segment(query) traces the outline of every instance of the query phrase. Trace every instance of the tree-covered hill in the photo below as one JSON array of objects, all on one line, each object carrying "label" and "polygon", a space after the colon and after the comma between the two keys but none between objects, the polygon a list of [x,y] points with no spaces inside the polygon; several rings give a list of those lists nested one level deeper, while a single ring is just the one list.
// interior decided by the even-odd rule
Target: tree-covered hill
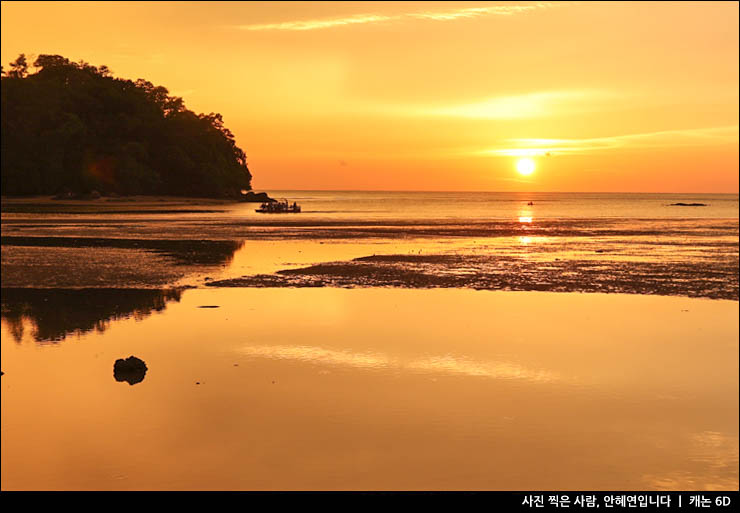
[{"label": "tree-covered hill", "polygon": [[30,71],[25,55],[21,54],[2,75],[1,182],[3,195],[55,194],[64,190],[76,193],[156,194],[219,197],[238,197],[241,190],[251,190],[251,176],[246,163],[246,155],[235,143],[233,135],[224,125],[221,114],[197,114],[185,108],[181,98],[170,96],[167,89],[141,79],[134,81],[114,78],[106,66],[96,67],[82,61],[76,63],[57,55],[39,55]]}]

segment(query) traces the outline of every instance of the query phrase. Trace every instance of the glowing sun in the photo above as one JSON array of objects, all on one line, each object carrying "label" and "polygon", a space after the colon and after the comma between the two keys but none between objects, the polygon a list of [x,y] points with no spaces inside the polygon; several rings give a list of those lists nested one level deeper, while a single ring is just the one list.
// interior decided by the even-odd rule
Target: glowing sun
[{"label": "glowing sun", "polygon": [[516,166],[517,170],[520,175],[527,176],[531,175],[534,171],[536,167],[534,160],[530,158],[522,158],[517,161]]}]

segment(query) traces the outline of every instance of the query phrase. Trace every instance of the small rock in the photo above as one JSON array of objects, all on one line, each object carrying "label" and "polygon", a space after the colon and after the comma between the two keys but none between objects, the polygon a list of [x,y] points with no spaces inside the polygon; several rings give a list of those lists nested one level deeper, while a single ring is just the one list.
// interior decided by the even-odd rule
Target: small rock
[{"label": "small rock", "polygon": [[120,382],[124,381],[129,383],[129,385],[133,385],[142,381],[143,380],[148,369],[144,361],[131,355],[128,359],[117,359],[114,365],[114,377],[116,381]]}]

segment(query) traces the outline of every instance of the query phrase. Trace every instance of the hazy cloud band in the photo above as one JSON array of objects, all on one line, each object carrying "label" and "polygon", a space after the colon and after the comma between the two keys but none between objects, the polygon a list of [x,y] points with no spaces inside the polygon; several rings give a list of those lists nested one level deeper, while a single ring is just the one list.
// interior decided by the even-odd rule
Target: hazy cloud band
[{"label": "hazy cloud band", "polygon": [[540,156],[548,153],[569,154],[594,152],[625,148],[666,148],[678,146],[699,146],[738,143],[738,125],[730,126],[677,130],[673,130],[593,138],[573,139],[514,139],[505,147],[482,150],[481,154],[504,156]]},{"label": "hazy cloud band", "polygon": [[290,21],[266,24],[239,25],[238,29],[253,31],[283,30],[294,31],[302,31],[323,29],[350,25],[363,24],[410,19],[415,19],[439,21],[447,21],[461,19],[466,19],[485,16],[507,16],[529,12],[540,9],[553,7],[555,5],[548,3],[537,3],[525,5],[477,7],[438,12],[429,12],[425,11],[394,15],[370,14],[361,14],[338,18]]}]

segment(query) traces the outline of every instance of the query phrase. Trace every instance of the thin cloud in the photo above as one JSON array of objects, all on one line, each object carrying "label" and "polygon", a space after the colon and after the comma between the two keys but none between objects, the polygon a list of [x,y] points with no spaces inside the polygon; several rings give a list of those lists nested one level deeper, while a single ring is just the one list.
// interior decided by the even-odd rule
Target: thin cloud
[{"label": "thin cloud", "polygon": [[343,18],[316,20],[292,21],[272,24],[250,25],[244,25],[237,27],[240,29],[254,31],[277,30],[302,31],[322,29],[355,24],[362,24],[386,21],[398,18],[398,16],[389,16],[369,14],[362,14]]},{"label": "thin cloud", "polygon": [[510,96],[496,97],[473,103],[439,107],[423,107],[414,109],[412,114],[451,117],[459,117],[477,119],[507,119],[540,117],[553,115],[559,112],[566,112],[571,113],[592,110],[596,104],[608,102],[620,96],[614,92],[599,90],[573,90],[569,91],[547,91]]},{"label": "thin cloud", "polygon": [[342,26],[414,19],[437,21],[448,21],[462,19],[467,19],[486,16],[509,16],[546,8],[555,7],[550,3],[537,3],[525,5],[477,7],[438,12],[428,11],[415,12],[396,15],[368,14],[361,14],[338,18],[290,21],[266,24],[238,25],[238,29],[253,31],[268,31],[272,30],[295,31],[317,30]]},{"label": "thin cloud", "polygon": [[701,146],[738,143],[738,125],[730,126],[677,130],[673,130],[595,138],[571,139],[534,139],[526,138],[509,140],[507,146],[483,150],[476,153],[500,156],[540,156],[548,154],[579,154],[605,151],[628,148],[668,148],[680,146]]},{"label": "thin cloud", "polygon": [[527,12],[539,9],[552,7],[553,5],[549,3],[540,3],[536,4],[515,6],[502,6],[480,7],[468,8],[445,12],[429,12],[411,13],[404,16],[422,19],[445,21],[463,18],[470,18],[493,15],[508,16]]}]

